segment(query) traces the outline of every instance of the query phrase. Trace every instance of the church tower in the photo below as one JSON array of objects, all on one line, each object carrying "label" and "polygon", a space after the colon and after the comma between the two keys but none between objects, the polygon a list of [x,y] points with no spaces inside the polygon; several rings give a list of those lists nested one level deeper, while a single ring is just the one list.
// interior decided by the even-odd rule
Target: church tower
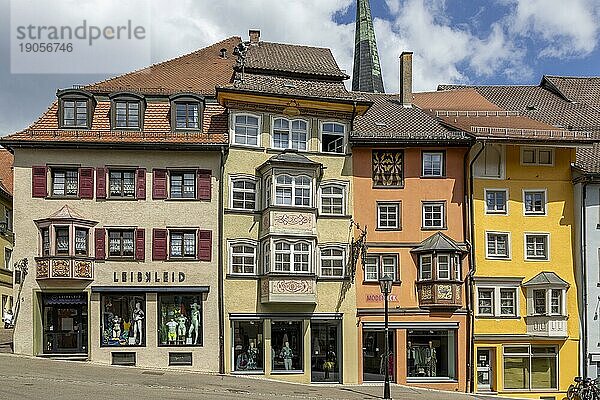
[{"label": "church tower", "polygon": [[377,50],[375,34],[373,24],[370,7],[369,0],[357,0],[356,22],[355,33],[355,45],[352,84],[352,91],[377,92],[384,93],[384,89],[379,58]]}]

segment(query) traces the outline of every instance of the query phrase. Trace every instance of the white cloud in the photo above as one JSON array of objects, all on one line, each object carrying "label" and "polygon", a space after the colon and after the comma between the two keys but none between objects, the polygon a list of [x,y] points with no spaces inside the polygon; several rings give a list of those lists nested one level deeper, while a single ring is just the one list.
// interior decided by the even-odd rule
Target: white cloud
[{"label": "white cloud", "polygon": [[542,57],[580,57],[591,53],[597,46],[600,24],[600,6],[596,0],[504,0],[504,3],[513,7],[513,11],[506,19],[506,25],[511,35],[531,38],[534,42],[538,42],[542,47],[538,55]]}]

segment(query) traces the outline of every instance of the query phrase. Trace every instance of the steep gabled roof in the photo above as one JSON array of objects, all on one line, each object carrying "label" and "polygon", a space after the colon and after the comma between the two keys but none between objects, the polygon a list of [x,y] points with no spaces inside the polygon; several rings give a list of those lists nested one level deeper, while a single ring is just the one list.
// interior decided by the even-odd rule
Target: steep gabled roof
[{"label": "steep gabled roof", "polygon": [[363,142],[376,143],[396,142],[400,141],[420,143],[429,143],[468,144],[472,138],[463,132],[444,127],[440,122],[419,108],[414,107],[408,108],[403,106],[398,94],[381,94],[354,92],[356,98],[363,98],[374,103],[364,115],[355,117],[354,129],[350,136],[350,140],[356,144]]},{"label": "steep gabled roof", "polygon": [[558,276],[555,272],[549,271],[545,271],[538,274],[534,277],[521,285],[525,287],[540,286],[548,286],[569,287],[569,283],[564,280]]},{"label": "steep gabled roof", "polygon": [[[157,94],[161,95],[182,92],[191,92],[215,96],[215,86],[225,84],[232,80],[233,70],[237,59],[233,54],[233,50],[241,41],[240,37],[234,36],[191,53],[132,72],[83,87],[83,89],[96,93],[106,93],[122,91],[130,91],[148,94]],[[221,57],[221,49],[226,49],[226,58]]]},{"label": "steep gabled roof", "polygon": [[341,81],[349,78],[348,75],[341,71],[330,49],[311,46],[295,45],[260,41],[248,45],[244,63],[245,72],[264,73],[268,73],[272,75],[314,77]]},{"label": "steep gabled roof", "polygon": [[540,86],[546,87],[549,90],[554,91],[559,95],[571,102],[585,103],[600,109],[600,77],[580,77],[560,76],[544,75],[540,84]]}]

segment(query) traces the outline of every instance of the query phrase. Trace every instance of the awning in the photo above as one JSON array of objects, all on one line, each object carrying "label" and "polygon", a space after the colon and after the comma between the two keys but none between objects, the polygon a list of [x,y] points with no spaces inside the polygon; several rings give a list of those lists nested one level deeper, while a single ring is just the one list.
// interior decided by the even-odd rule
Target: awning
[{"label": "awning", "polygon": [[209,286],[92,286],[91,291],[95,293],[121,293],[125,292],[130,293],[145,293],[149,292],[154,293],[207,293],[211,290]]}]

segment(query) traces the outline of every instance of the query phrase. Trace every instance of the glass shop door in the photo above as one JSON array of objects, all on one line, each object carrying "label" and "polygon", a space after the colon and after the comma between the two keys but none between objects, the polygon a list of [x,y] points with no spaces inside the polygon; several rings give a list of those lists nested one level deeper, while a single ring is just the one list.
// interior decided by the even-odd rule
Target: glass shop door
[{"label": "glass shop door", "polygon": [[391,329],[389,331],[388,343],[389,353],[385,357],[385,332],[382,330],[363,330],[363,381],[374,381],[383,382],[385,379],[385,368],[388,368],[391,383],[395,381],[395,330]]},{"label": "glass shop door", "polygon": [[53,295],[48,296],[44,294],[43,301],[43,352],[46,354],[78,354],[87,353],[88,349],[87,342],[87,325],[88,321],[87,302],[87,296],[82,297],[78,295]]},{"label": "glass shop door", "polygon": [[341,331],[339,321],[311,321],[311,382],[328,382],[341,383],[341,348],[340,344],[341,338]]},{"label": "glass shop door", "polygon": [[491,351],[488,349],[477,349],[477,391],[482,392],[491,391],[492,366],[491,363]]}]

